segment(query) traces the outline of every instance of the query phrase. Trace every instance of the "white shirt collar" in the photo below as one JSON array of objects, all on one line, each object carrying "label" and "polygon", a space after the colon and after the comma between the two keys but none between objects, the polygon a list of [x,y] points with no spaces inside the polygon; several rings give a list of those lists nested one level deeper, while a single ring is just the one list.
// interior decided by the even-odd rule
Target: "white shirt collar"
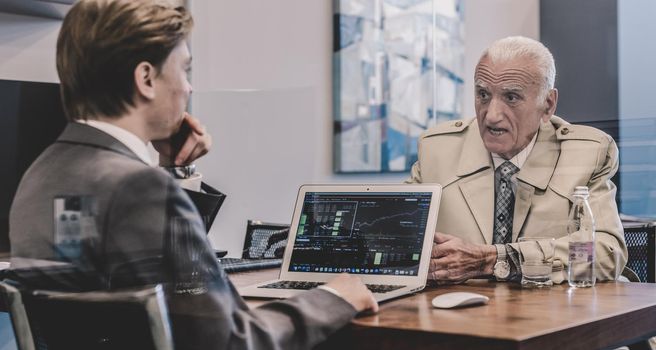
[{"label": "white shirt collar", "polygon": [[96,120],[77,120],[78,123],[84,124],[100,130],[108,134],[116,139],[138,156],[140,160],[152,167],[158,165],[153,160],[148,149],[147,144],[142,141],[139,137],[125,129],[109,123]]},{"label": "white shirt collar", "polygon": [[[520,170],[526,161],[530,153],[536,142],[538,132],[536,132],[531,141],[526,147],[513,157],[509,161],[519,168]],[[491,153],[494,165],[495,170],[502,164],[507,160],[495,153]]]}]

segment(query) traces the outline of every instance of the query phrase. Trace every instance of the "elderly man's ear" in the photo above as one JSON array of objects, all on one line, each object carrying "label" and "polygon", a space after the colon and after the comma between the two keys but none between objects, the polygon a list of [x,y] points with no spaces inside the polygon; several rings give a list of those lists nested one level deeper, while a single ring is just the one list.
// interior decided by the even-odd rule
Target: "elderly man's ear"
[{"label": "elderly man's ear", "polygon": [[555,88],[549,91],[546,98],[545,105],[545,113],[543,117],[543,119],[545,122],[549,120],[552,115],[554,115],[556,109],[558,97],[558,90]]}]

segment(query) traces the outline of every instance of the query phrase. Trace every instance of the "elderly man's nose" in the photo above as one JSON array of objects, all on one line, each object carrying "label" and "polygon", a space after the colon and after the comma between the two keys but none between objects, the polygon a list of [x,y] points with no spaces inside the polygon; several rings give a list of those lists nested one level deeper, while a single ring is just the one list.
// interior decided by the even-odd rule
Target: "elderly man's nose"
[{"label": "elderly man's nose", "polygon": [[502,120],[504,111],[503,108],[503,104],[499,101],[498,100],[493,98],[490,102],[488,106],[486,118],[488,122],[496,123]]}]

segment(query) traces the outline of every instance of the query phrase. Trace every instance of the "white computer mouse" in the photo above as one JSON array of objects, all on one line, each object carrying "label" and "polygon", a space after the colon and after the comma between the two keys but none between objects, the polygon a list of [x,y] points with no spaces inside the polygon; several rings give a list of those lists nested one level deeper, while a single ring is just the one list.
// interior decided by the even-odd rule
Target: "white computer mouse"
[{"label": "white computer mouse", "polygon": [[451,292],[442,294],[435,297],[432,301],[432,305],[437,308],[451,308],[464,306],[478,304],[485,304],[489,301],[489,297],[479,294],[468,292]]}]

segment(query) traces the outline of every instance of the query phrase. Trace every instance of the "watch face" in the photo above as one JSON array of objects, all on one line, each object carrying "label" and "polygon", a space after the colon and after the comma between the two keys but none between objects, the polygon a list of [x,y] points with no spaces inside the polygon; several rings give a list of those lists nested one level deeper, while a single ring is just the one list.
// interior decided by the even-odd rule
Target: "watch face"
[{"label": "watch face", "polygon": [[510,267],[507,261],[498,261],[494,266],[494,276],[498,279],[503,280],[507,279],[510,274]]}]

